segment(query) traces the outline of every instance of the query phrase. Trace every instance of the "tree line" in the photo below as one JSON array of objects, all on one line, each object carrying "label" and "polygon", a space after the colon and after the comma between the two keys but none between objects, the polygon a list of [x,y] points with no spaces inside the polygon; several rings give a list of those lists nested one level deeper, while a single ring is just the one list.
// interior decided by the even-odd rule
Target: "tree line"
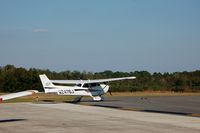
[{"label": "tree line", "polygon": [[183,71],[185,72],[163,73],[156,72],[154,73],[150,73],[147,71],[122,72],[116,71],[118,72],[112,72],[114,71],[107,70],[103,72],[90,72],[82,71],[84,72],[74,71],[70,71],[56,72],[48,70],[44,70],[32,68],[28,69],[22,68],[17,68],[12,65],[7,65],[0,68],[0,92],[14,92],[32,89],[36,90],[43,91],[43,88],[39,78],[39,74],[45,74],[51,79],[96,79],[111,78],[131,76],[135,76],[136,78],[135,80],[131,80],[112,82],[110,83],[112,92],[125,92],[148,91],[162,91],[185,92],[200,92],[200,70],[189,72]]}]

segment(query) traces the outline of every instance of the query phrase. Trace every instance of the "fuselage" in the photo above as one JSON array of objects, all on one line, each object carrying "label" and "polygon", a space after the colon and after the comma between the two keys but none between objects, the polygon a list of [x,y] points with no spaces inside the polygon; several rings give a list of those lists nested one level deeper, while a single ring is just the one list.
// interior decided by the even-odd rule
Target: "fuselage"
[{"label": "fuselage", "polygon": [[109,88],[109,86],[105,84],[77,84],[79,85],[71,86],[59,86],[49,87],[45,87],[45,93],[57,93],[59,95],[65,95],[82,96],[100,96],[108,92]]}]

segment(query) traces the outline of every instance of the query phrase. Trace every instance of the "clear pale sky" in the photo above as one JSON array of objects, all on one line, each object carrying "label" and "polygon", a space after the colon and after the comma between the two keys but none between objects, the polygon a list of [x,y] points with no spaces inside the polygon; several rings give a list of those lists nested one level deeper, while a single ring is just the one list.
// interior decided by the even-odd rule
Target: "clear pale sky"
[{"label": "clear pale sky", "polygon": [[146,70],[150,72],[162,72],[191,71],[200,69],[200,0],[0,0],[0,67],[8,64],[12,64],[18,67],[48,69],[55,71],[75,70],[84,71],[82,70],[95,72],[107,70],[118,71],[125,71]]}]

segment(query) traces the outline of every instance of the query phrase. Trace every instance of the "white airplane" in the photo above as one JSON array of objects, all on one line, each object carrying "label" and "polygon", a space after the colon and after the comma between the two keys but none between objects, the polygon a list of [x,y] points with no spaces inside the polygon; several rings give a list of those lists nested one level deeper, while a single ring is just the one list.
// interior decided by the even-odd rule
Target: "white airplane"
[{"label": "white airplane", "polygon": [[[68,95],[77,96],[75,99],[76,102],[80,101],[83,96],[88,96],[92,97],[94,101],[101,101],[102,99],[102,97],[101,96],[108,92],[109,89],[108,82],[122,80],[134,79],[137,77],[128,77],[116,78],[104,79],[86,80],[49,80],[47,76],[44,73],[43,75],[39,75],[41,81],[44,89],[45,93],[56,93],[59,95]],[[71,86],[55,85],[52,83],[59,84],[75,84],[75,86]]]}]

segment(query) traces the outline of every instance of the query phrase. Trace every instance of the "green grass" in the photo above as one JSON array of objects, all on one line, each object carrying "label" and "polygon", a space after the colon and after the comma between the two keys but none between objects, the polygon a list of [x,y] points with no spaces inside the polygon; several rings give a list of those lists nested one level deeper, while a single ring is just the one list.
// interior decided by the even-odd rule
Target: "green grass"
[{"label": "green grass", "polygon": [[[112,92],[112,96],[200,96],[200,92],[171,92],[165,91],[167,92],[163,91],[146,91],[144,92]],[[108,94],[107,92],[106,96],[110,96],[109,92]]]},{"label": "green grass", "polygon": [[[13,99],[4,101],[3,103],[9,103],[26,102],[38,102],[42,101],[53,102],[68,102],[73,100],[74,98],[73,96],[69,96],[65,95],[63,96],[54,94],[50,94],[38,93],[39,94],[34,94],[30,96],[27,96]],[[113,92],[112,95],[112,97],[127,96],[134,96],[132,97],[139,96],[200,96],[200,93],[186,93],[168,92],[131,92]],[[108,93],[104,96],[110,97],[110,94]],[[6,94],[4,93],[0,93],[0,95]]]}]

